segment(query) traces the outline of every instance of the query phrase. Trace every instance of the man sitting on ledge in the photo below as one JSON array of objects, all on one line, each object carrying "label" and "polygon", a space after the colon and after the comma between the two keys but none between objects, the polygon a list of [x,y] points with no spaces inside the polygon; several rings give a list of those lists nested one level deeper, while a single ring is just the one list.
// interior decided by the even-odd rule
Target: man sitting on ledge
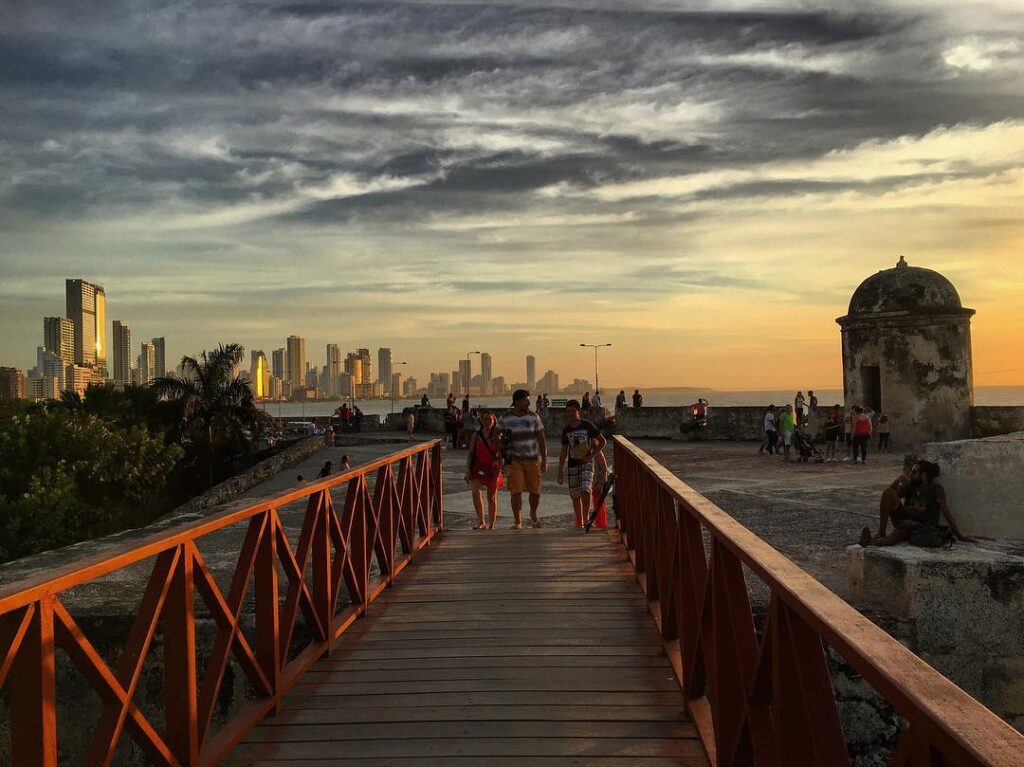
[{"label": "man sitting on ledge", "polygon": [[[939,466],[931,462],[921,460],[912,463],[908,472],[900,475],[881,495],[879,527],[877,535],[873,536],[868,526],[863,529],[859,542],[861,546],[890,546],[905,541],[924,547],[936,547],[956,539],[967,541],[971,540],[961,534],[952,513],[947,504],[944,488],[934,480],[940,473]],[[952,536],[939,525],[939,513],[947,523]],[[893,532],[886,534],[890,518],[894,524]]]}]

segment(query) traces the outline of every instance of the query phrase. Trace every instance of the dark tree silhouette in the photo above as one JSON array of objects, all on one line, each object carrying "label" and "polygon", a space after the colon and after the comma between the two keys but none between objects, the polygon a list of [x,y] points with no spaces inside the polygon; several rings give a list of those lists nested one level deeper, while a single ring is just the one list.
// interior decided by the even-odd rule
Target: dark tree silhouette
[{"label": "dark tree silhouette", "polygon": [[171,375],[154,380],[150,386],[157,396],[171,406],[174,416],[173,434],[186,451],[185,462],[189,463],[206,478],[206,488],[231,474],[234,460],[252,455],[253,440],[258,434],[261,424],[260,411],[256,408],[250,384],[233,373],[243,358],[244,349],[240,344],[220,344],[214,351],[205,351],[197,358],[186,356],[181,361],[182,375]]}]

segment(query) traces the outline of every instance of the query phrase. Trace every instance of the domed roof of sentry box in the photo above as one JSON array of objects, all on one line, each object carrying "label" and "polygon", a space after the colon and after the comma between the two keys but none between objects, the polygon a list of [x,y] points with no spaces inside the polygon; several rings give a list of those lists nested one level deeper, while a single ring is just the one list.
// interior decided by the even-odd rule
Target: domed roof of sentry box
[{"label": "domed roof of sentry box", "polygon": [[849,306],[849,315],[859,315],[896,312],[927,313],[962,312],[963,308],[957,290],[949,280],[938,272],[924,268],[910,266],[901,255],[899,261],[894,268],[880,271],[863,281],[853,294]]}]

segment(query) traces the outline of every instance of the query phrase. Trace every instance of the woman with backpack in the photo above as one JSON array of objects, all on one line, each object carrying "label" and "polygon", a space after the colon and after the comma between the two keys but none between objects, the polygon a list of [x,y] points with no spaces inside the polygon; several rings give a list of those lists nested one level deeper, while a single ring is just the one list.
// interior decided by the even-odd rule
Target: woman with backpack
[{"label": "woman with backpack", "polygon": [[[473,529],[494,529],[497,518],[497,492],[503,483],[500,437],[496,427],[497,419],[492,411],[485,410],[480,413],[481,428],[471,435],[468,446],[467,471],[464,479],[471,487],[473,503],[479,522]],[[485,525],[484,508],[484,497],[486,493],[488,520]]]}]

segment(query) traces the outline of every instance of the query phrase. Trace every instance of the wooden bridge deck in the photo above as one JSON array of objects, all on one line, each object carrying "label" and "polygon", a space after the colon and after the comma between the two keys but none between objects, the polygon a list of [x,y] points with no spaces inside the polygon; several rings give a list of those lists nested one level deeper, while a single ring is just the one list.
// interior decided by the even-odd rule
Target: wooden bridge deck
[{"label": "wooden bridge deck", "polygon": [[285,698],[280,713],[258,725],[234,751],[231,764],[279,767],[319,764],[421,765],[637,765],[641,767],[707,764],[699,740],[684,712],[682,697],[622,547],[603,533],[546,529],[539,531],[448,531],[371,607],[367,617],[341,637],[330,656],[319,661]]}]

